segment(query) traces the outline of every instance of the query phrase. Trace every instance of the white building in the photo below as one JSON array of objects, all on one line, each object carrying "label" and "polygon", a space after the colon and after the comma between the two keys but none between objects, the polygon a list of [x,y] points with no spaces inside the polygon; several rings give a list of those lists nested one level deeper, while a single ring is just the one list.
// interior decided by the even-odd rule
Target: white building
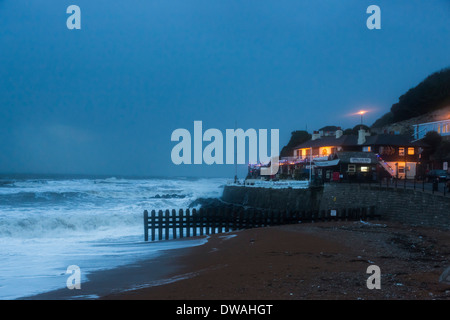
[{"label": "white building", "polygon": [[427,133],[427,132],[434,131],[438,133],[442,136],[450,136],[450,119],[446,120],[444,120],[432,122],[424,123],[413,125],[414,129],[414,136],[416,140],[420,140],[420,139],[424,138]]}]

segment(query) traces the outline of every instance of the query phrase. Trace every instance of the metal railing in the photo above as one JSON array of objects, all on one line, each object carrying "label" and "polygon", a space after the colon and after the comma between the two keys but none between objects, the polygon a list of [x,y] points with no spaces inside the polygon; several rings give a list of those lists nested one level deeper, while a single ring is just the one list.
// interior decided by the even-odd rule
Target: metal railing
[{"label": "metal railing", "polygon": [[389,178],[385,179],[381,179],[377,181],[371,180],[364,181],[352,180],[330,181],[329,183],[337,184],[341,183],[354,184],[366,185],[371,186],[378,186],[382,188],[391,189],[406,189],[430,193],[450,197],[450,184],[446,181],[434,181],[428,182],[424,180],[414,179],[406,179]]}]

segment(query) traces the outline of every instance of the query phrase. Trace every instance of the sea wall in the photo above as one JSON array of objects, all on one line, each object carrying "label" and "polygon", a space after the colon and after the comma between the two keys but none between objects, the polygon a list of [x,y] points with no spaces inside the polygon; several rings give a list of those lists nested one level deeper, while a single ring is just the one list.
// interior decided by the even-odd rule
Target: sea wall
[{"label": "sea wall", "polygon": [[322,209],[331,208],[349,208],[357,206],[376,206],[377,213],[387,220],[391,220],[406,223],[412,225],[421,225],[446,229],[450,229],[450,197],[445,197],[441,194],[432,194],[418,190],[397,188],[398,189],[362,184],[329,184],[324,186],[320,207]]},{"label": "sea wall", "polygon": [[450,229],[450,198],[439,194],[434,194],[408,189],[387,189],[379,186],[360,184],[326,184],[323,188],[303,189],[294,189],[290,188],[276,189],[236,186],[225,186],[222,199],[223,201],[234,204],[262,208],[289,210],[313,210],[344,209],[376,206],[376,211],[383,219],[401,222],[412,225],[418,225]]},{"label": "sea wall", "polygon": [[261,187],[239,186],[228,185],[224,187],[222,200],[228,203],[258,208],[288,210],[300,210],[319,209],[323,191],[322,188],[300,189],[291,188],[275,189]]}]

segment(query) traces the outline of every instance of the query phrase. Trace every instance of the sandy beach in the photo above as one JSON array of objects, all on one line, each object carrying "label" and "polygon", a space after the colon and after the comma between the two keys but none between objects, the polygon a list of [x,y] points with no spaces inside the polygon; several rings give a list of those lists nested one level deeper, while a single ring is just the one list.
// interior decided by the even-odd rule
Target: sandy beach
[{"label": "sandy beach", "polygon": [[[350,222],[323,222],[252,229],[210,236],[206,244],[191,248],[169,251],[160,263],[178,267],[166,270],[165,281],[159,283],[150,281],[140,289],[103,295],[100,299],[201,300],[293,300],[297,299],[316,300],[328,299],[339,300],[429,299],[450,299],[450,284],[439,282],[440,275],[449,266],[450,248],[450,231],[408,226],[386,221],[373,221],[369,223],[354,221]],[[369,276],[366,272],[369,265],[379,265],[381,272],[381,289],[367,289],[366,282]],[[117,270],[113,282],[130,276],[130,267]],[[152,276],[156,261],[152,268],[143,264],[138,270]],[[91,281],[96,281],[95,274]]]}]

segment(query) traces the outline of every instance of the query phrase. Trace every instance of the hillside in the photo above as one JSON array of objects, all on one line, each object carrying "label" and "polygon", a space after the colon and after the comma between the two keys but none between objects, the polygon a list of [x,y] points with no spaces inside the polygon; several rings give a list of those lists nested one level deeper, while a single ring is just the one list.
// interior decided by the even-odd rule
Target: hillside
[{"label": "hillside", "polygon": [[400,97],[398,102],[392,105],[391,110],[375,122],[371,127],[379,130],[384,127],[388,127],[394,124],[400,124],[405,121],[417,123],[416,121],[425,122],[422,117],[431,121],[439,119],[444,115],[439,110],[447,108],[450,104],[450,68],[446,68],[430,75],[415,87],[410,89]]},{"label": "hillside", "polygon": [[[432,122],[434,121],[450,119],[450,101],[446,106],[434,111],[426,113],[420,116],[409,118],[409,119],[393,123],[388,123],[383,125],[375,126],[376,122],[371,128],[371,132],[378,133],[382,133],[386,132],[388,133],[393,132],[397,132],[403,134],[413,134],[413,129],[412,125],[414,124]],[[389,117],[393,116],[389,112]]]},{"label": "hillside", "polygon": [[311,135],[306,131],[301,130],[297,131],[292,131],[290,140],[287,145],[283,147],[280,153],[280,157],[289,157],[293,156],[293,152],[295,147],[300,144],[311,139]]}]

